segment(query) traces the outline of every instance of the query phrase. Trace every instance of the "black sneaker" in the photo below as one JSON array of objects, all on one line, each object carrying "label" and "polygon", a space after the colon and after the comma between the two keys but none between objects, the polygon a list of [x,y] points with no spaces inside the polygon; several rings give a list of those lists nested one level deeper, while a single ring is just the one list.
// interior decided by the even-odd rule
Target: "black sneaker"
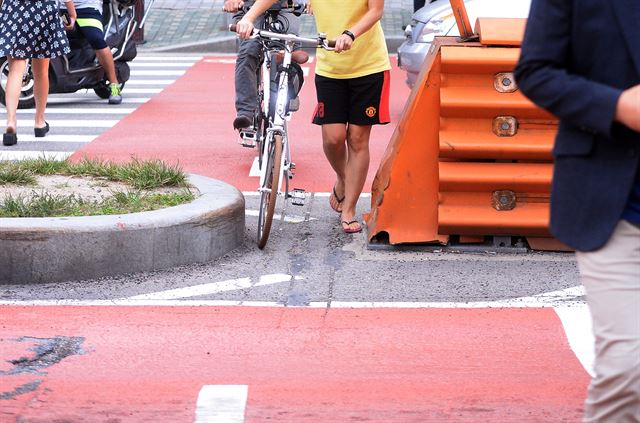
[{"label": "black sneaker", "polygon": [[239,115],[234,119],[233,124],[234,129],[239,130],[245,129],[251,126],[252,123],[250,118],[246,116],[240,115]]}]

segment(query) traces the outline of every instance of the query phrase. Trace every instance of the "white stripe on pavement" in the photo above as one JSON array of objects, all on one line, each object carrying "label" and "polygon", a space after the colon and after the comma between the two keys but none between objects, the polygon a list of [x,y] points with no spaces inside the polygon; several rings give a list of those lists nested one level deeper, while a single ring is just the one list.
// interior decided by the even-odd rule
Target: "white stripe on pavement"
[{"label": "white stripe on pavement", "polygon": [[248,394],[248,385],[204,385],[201,389],[198,396],[196,407],[196,415],[194,423],[244,423],[245,410]]},{"label": "white stripe on pavement", "polygon": [[[101,99],[94,95],[94,98],[88,99],[84,97],[74,97],[70,96],[62,97],[49,97],[47,105],[58,104],[93,104],[106,104],[108,100]],[[139,104],[148,102],[152,97],[128,97],[124,96],[122,104]]]},{"label": "white stripe on pavement", "polygon": [[89,143],[99,136],[97,135],[71,135],[49,134],[44,138],[38,138],[33,135],[19,135],[19,143],[28,142],[34,142],[57,143]]},{"label": "white stripe on pavement", "polygon": [[[109,128],[114,126],[120,121],[111,119],[107,120],[63,120],[65,119],[58,120],[55,119],[51,120],[47,120],[52,128],[58,128],[62,127],[73,128]],[[34,124],[33,120],[18,120],[17,124],[18,128],[27,127],[34,128]],[[47,139],[43,139],[44,142]]]},{"label": "white stripe on pavement", "polygon": [[131,70],[131,75],[134,76],[180,76],[184,74],[186,70]]},{"label": "white stripe on pavement", "polygon": [[136,79],[128,81],[127,82],[123,91],[123,95],[127,91],[130,86],[134,85],[168,85],[173,83],[176,79]]},{"label": "white stripe on pavement", "polygon": [[591,376],[595,375],[594,365],[595,357],[595,341],[592,329],[592,324],[591,315],[587,304],[581,304],[577,305],[555,307],[554,310],[559,317],[565,330],[570,347],[585,369]]},{"label": "white stripe on pavement", "polygon": [[63,160],[69,157],[73,152],[64,152],[42,151],[14,151],[0,150],[0,161],[13,160],[17,160],[34,159],[46,157],[47,159],[58,160]]},{"label": "white stripe on pavement", "polygon": [[178,61],[198,61],[204,57],[202,56],[155,56],[139,55],[132,63],[151,61],[175,62]]},{"label": "white stripe on pavement", "polygon": [[[91,114],[98,114],[102,115],[109,114],[128,114],[134,111],[136,109],[134,108],[106,107],[86,108],[74,108],[52,107],[46,108],[47,115],[56,114],[74,114],[78,115]],[[35,109],[18,109],[16,114],[35,114]],[[5,111],[0,111],[0,115],[5,114]]]},{"label": "white stripe on pavement", "polygon": [[125,87],[123,90],[123,98],[126,98],[126,95],[130,93],[131,94],[156,94],[162,92],[163,88],[129,88]]},{"label": "white stripe on pavement", "polygon": [[129,63],[132,69],[141,68],[164,68],[181,67],[181,68],[193,66],[197,62],[195,61],[171,62],[163,62],[159,61],[155,62],[144,62],[134,61]]},{"label": "white stripe on pavement", "polygon": [[[317,220],[317,218],[309,217],[307,220],[304,216],[289,215],[284,216],[284,222],[297,224],[302,223],[308,220],[309,221]],[[257,210],[245,209],[245,216],[259,217],[259,211]],[[277,221],[278,220],[282,220],[282,214],[274,214],[273,219]]]},{"label": "white stripe on pavement", "polygon": [[292,279],[292,275],[280,274],[263,275],[258,282],[254,284],[250,278],[242,278],[181,288],[151,293],[133,296],[126,299],[131,300],[167,300],[192,297],[215,294],[221,292],[234,291],[249,288],[253,286],[262,286],[286,282]]}]

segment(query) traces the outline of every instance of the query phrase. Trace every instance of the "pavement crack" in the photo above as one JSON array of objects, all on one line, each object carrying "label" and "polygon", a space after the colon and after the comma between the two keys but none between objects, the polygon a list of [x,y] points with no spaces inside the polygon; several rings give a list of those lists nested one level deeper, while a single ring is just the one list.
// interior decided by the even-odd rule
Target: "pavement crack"
[{"label": "pavement crack", "polygon": [[36,353],[31,357],[23,357],[7,361],[15,366],[14,368],[7,371],[0,371],[0,375],[35,374],[43,374],[40,370],[55,365],[67,357],[74,355],[81,355],[85,353],[80,346],[85,341],[85,337],[69,337],[59,336],[52,338],[46,338],[24,337],[17,339],[17,342],[32,342],[36,345],[28,350]]}]

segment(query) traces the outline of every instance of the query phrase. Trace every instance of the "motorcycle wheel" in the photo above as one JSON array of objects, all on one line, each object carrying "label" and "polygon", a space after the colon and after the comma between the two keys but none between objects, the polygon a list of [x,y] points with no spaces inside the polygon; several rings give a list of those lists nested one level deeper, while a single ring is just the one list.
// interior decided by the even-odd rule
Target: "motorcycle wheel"
[{"label": "motorcycle wheel", "polygon": [[[18,109],[29,109],[35,107],[34,86],[34,81],[31,69],[31,64],[29,60],[23,77],[22,86],[18,104]],[[9,63],[6,57],[2,57],[0,60],[0,103],[6,106],[6,88],[8,79],[9,67]]]},{"label": "motorcycle wheel", "polygon": [[[111,92],[110,87],[107,83],[103,81],[101,84],[93,89],[96,95],[102,99],[108,99],[110,95]],[[121,91],[124,87],[126,83],[121,83],[120,85]]]}]

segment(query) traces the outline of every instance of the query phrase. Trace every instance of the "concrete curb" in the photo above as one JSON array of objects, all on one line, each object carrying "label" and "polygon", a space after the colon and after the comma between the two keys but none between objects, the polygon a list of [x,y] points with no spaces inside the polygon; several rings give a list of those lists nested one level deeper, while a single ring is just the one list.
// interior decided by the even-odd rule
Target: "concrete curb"
[{"label": "concrete curb", "polygon": [[0,283],[41,283],[98,278],[120,274],[154,270],[187,264],[208,262],[227,253],[240,245],[243,241],[245,225],[245,208],[243,195],[236,188],[217,180],[190,174],[189,182],[200,190],[201,196],[191,203],[155,211],[122,215],[52,218],[0,218]]}]

